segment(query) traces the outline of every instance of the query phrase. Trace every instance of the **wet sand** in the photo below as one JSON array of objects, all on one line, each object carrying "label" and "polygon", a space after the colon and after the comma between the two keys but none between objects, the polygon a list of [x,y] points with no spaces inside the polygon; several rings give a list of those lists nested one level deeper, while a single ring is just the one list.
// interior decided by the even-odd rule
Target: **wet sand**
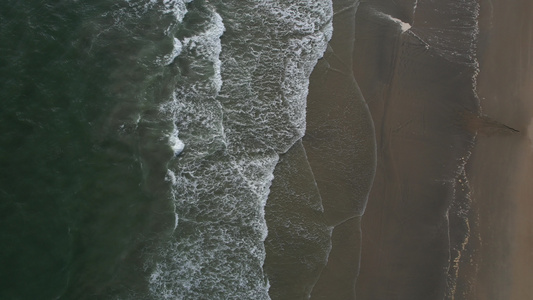
[{"label": "wet sand", "polygon": [[325,266],[331,247],[331,227],[327,224],[323,214],[321,199],[312,171],[307,161],[307,156],[301,142],[299,140],[288,152],[281,156],[274,173],[274,177],[265,211],[265,216],[268,226],[268,234],[265,245],[267,255],[264,267],[269,279],[270,285],[269,294],[272,299],[308,299],[321,271]]},{"label": "wet sand", "polygon": [[[533,276],[533,225],[531,219],[533,194],[530,181],[533,176],[533,160],[531,137],[533,109],[533,77],[531,72],[533,33],[533,6],[530,2],[481,1],[481,7],[478,55],[480,66],[477,87],[481,107],[477,107],[476,95],[468,92],[468,78],[471,68],[441,60],[429,51],[416,49],[416,42],[405,33],[400,34],[382,21],[370,18],[373,8],[362,4],[357,16],[356,39],[362,43],[354,49],[354,72],[370,108],[376,127],[378,146],[378,169],[362,224],[363,240],[361,271],[357,284],[357,299],[529,299],[533,297],[533,289],[530,283]],[[415,23],[413,33],[420,32]],[[473,150],[473,134],[477,134]],[[466,162],[466,170],[460,167]]]},{"label": "wet sand", "polygon": [[[308,104],[306,137],[282,158],[272,188],[277,203],[269,202],[280,213],[289,210],[303,210],[303,216],[314,216],[322,231],[327,227],[332,230],[331,249],[324,261],[306,265],[304,259],[291,266],[297,256],[325,254],[324,244],[283,250],[291,242],[291,234],[283,236],[284,244],[273,245],[281,255],[266,260],[278,277],[271,278],[271,299],[340,299],[377,300],[400,299],[410,300],[453,299],[532,299],[533,255],[532,186],[529,182],[533,176],[533,77],[531,72],[533,33],[532,21],[533,5],[524,0],[509,4],[502,0],[481,1],[479,45],[477,49],[480,66],[476,89],[473,85],[477,64],[466,56],[454,56],[453,52],[427,43],[433,29],[450,21],[434,15],[435,11],[421,4],[415,17],[409,13],[414,1],[372,1],[334,0],[334,34],[330,46],[311,75]],[[304,206],[285,201],[292,185],[307,186],[301,182],[287,182],[281,174],[292,168],[292,173],[317,183],[299,194]],[[270,229],[275,234],[286,234],[288,226]],[[394,19],[415,25],[407,31]],[[376,10],[385,12],[395,19],[375,15]],[[464,40],[457,50],[465,51],[469,40]],[[375,179],[372,183],[375,152],[377,156]],[[324,209],[312,208],[320,199]],[[305,162],[290,156],[306,157]]]},{"label": "wet sand", "polygon": [[[391,19],[375,13],[375,11],[388,11],[392,18],[408,20],[403,14],[408,8],[394,6],[382,7],[369,2],[360,5],[356,21],[356,45],[354,53],[354,74],[368,103],[376,128],[378,162],[376,176],[362,222],[363,242],[360,275],[357,282],[357,299],[394,299],[417,300],[443,299],[454,293],[456,286],[456,262],[460,259],[468,233],[468,220],[463,214],[469,204],[468,189],[464,184],[464,166],[473,143],[474,134],[465,128],[464,113],[478,115],[477,99],[471,85],[476,66],[466,58],[455,58],[437,45],[431,43],[430,39],[436,28],[449,21],[450,15],[434,16],[434,9],[419,5],[412,29],[406,30]],[[469,20],[470,14],[464,14],[463,18]]]},{"label": "wet sand", "polygon": [[313,289],[310,299],[354,299],[356,281],[359,271],[361,243],[360,220],[366,206],[369,191],[373,181],[376,161],[374,127],[368,108],[351,70],[355,28],[355,16],[360,1],[348,0],[333,0],[334,15],[333,22],[334,30],[333,35],[323,59],[317,64],[310,79],[307,114],[307,128],[303,143],[321,195],[324,208],[324,215],[328,223],[332,228],[332,246],[327,263]]},{"label": "wet sand", "polygon": [[[351,71],[356,9],[358,4],[357,0],[335,0],[334,5],[333,36],[323,57],[317,64],[311,75],[307,105],[307,119],[306,134],[302,140],[303,150],[298,144],[282,156],[276,170],[266,210],[266,217],[270,232],[266,242],[267,254],[265,265],[271,286],[269,294],[274,299],[353,299],[355,295],[355,285],[359,267],[359,255],[361,244],[360,219],[366,205],[368,194],[374,177],[375,163],[375,144],[373,124],[368,109]],[[323,257],[323,248],[311,246],[311,238],[302,243],[302,230],[290,230],[292,226],[319,225],[322,221],[329,230],[327,256]],[[303,191],[291,196],[289,190],[299,191],[304,182],[294,178],[313,178],[318,196],[309,197]],[[322,216],[315,216],[315,223],[300,219],[297,215],[308,216],[309,207],[316,198],[320,198]],[[287,226],[275,226],[284,222],[269,222],[276,215],[289,215],[288,211],[299,211],[295,216],[288,216]],[[292,204],[298,196],[302,205],[297,207]],[[315,260],[318,256],[323,258],[323,264]],[[306,160],[297,159],[304,155]],[[283,176],[288,173],[291,177]]]}]

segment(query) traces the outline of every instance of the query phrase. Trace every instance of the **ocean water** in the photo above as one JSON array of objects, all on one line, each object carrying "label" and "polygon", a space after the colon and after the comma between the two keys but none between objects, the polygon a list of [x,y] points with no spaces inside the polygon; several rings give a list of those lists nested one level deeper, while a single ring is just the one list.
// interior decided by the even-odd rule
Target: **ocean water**
[{"label": "ocean water", "polygon": [[431,1],[287,0],[165,0],[25,1],[3,0],[0,9],[0,299],[354,299],[443,299],[457,298],[470,279],[460,269],[474,255],[470,247],[470,189],[465,170],[475,138],[464,117],[481,113],[477,96],[479,1],[470,0]]},{"label": "ocean water", "polygon": [[265,257],[264,241],[268,233],[264,210],[279,155],[285,152],[304,135],[306,99],[310,72],[325,50],[332,33],[332,6],[330,1],[211,1],[203,0],[55,1],[8,1],[0,3],[0,96],[2,107],[0,111],[0,223],[1,299],[269,299],[269,280],[263,268]]}]

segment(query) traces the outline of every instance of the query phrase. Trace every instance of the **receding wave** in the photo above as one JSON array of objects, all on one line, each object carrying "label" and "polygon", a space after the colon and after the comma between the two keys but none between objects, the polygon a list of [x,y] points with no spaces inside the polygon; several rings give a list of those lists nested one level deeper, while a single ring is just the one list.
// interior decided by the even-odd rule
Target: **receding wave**
[{"label": "receding wave", "polygon": [[148,264],[153,270],[150,276],[150,294],[154,299],[195,298],[268,299],[268,281],[263,269],[265,257],[264,241],[268,231],[264,217],[264,210],[274,170],[280,154],[288,150],[304,133],[308,78],[317,60],[322,54],[331,35],[331,4],[312,1],[262,1],[251,4],[236,1],[214,4],[201,1],[192,1],[184,7],[180,4],[175,27],[169,31],[169,39],[173,40],[174,50],[161,61],[171,67],[177,80],[172,99],[160,106],[160,113],[175,124],[168,132],[168,138],[175,155],[168,164],[167,180],[172,183],[172,199],[175,209],[175,225],[169,241],[160,246]]}]

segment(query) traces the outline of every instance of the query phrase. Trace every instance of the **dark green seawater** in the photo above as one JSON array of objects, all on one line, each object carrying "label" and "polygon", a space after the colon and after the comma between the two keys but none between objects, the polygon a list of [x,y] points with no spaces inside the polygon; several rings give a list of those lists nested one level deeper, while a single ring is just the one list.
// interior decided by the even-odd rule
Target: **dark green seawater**
[{"label": "dark green seawater", "polygon": [[[172,155],[168,146],[158,144],[151,131],[164,129],[164,123],[149,127],[134,120],[141,114],[149,114],[149,107],[170,91],[165,91],[164,70],[146,62],[173,47],[157,29],[163,23],[160,14],[118,19],[116,15],[127,8],[108,1],[77,2],[71,1],[3,1],[0,5],[0,97],[1,101],[0,120],[0,223],[1,299],[53,299],[61,295],[74,299],[86,293],[107,294],[132,284],[131,274],[140,274],[138,260],[140,250],[149,239],[157,239],[161,226],[165,226],[165,201],[161,201],[160,162],[147,160],[156,155],[163,161]],[[141,157],[143,152],[151,151],[153,155]],[[153,220],[156,213],[163,217]]]},{"label": "dark green seawater", "polygon": [[[0,299],[268,299],[269,283],[264,271],[266,227],[264,210],[274,168],[281,154],[302,137],[305,129],[305,101],[310,74],[331,35],[331,3],[314,1],[138,1],[17,1],[5,0],[0,5]],[[326,249],[329,242],[327,235],[321,242]],[[322,252],[315,260],[324,265]]]}]

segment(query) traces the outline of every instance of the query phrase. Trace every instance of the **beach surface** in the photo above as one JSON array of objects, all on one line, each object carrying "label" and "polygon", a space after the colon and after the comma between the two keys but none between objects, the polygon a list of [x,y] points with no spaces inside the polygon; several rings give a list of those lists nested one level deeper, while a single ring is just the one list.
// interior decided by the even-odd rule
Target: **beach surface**
[{"label": "beach surface", "polygon": [[[355,86],[359,92],[352,99],[363,99],[370,110],[376,141],[377,169],[366,207],[356,215],[350,230],[333,230],[331,257],[313,290],[312,299],[383,299],[527,299],[533,295],[528,279],[533,277],[532,264],[533,228],[529,217],[532,212],[532,188],[528,183],[533,174],[532,94],[531,49],[533,27],[529,17],[533,14],[532,5],[523,0],[512,4],[501,1],[453,1],[438,7],[415,1],[403,1],[392,4],[385,1],[353,2],[355,15],[337,4],[334,20],[334,35],[323,60],[319,62],[311,79],[307,133],[303,143],[321,195],[327,221],[337,204],[345,213],[353,211],[339,200],[328,202],[328,185],[334,186],[332,195],[341,195],[351,183],[337,179],[347,173],[320,169],[320,163],[313,165],[313,158],[332,150],[312,152],[317,139],[316,128],[323,116],[312,111],[328,112],[329,118],[342,118],[351,110],[335,111],[337,100],[344,92],[342,81],[346,75],[344,53],[351,51]],[[313,80],[322,68],[328,70],[320,73],[325,79],[338,77],[328,103],[313,100],[327,90],[320,80]],[[326,136],[332,139],[342,137],[329,130]],[[334,38],[344,35],[343,46]],[[352,23],[354,40],[349,38]],[[332,180],[320,180],[321,175]]]},{"label": "beach surface", "polygon": [[473,208],[477,221],[473,229],[478,249],[476,257],[477,272],[471,279],[470,293],[465,293],[461,299],[530,299],[533,295],[533,288],[530,283],[533,273],[533,230],[533,224],[531,216],[533,212],[531,179],[533,175],[532,121],[533,113],[533,78],[532,67],[533,57],[531,51],[533,44],[533,4],[527,1],[484,1],[482,5],[480,24],[480,73],[478,79],[478,92],[483,113],[504,124],[521,132],[512,134],[478,134],[468,173],[473,192]]}]

